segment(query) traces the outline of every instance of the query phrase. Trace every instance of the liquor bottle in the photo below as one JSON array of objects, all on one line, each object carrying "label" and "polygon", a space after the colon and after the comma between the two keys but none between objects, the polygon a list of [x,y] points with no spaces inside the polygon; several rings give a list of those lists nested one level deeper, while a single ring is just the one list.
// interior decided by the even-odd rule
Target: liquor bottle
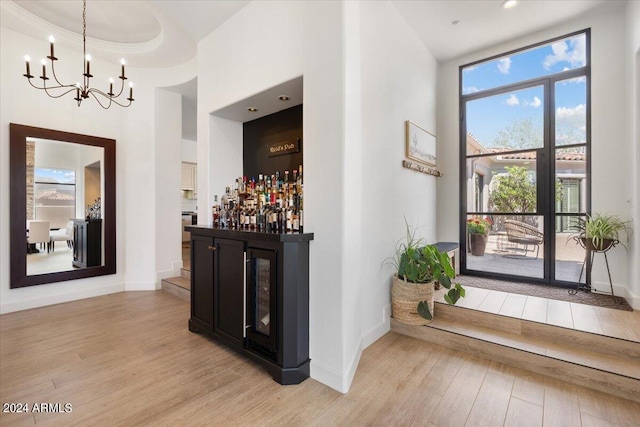
[{"label": "liquor bottle", "polygon": [[220,212],[219,219],[219,227],[222,228],[226,228],[228,224],[227,221],[227,213],[226,209],[222,208]]},{"label": "liquor bottle", "polygon": [[271,211],[270,217],[271,231],[276,233],[279,229],[278,224],[279,226],[279,205],[275,204]]},{"label": "liquor bottle", "polygon": [[299,164],[298,182],[297,189],[298,197],[298,201],[299,209],[298,207],[299,225],[299,230],[302,234],[303,231],[304,223],[303,194],[304,196],[303,187],[303,166]]},{"label": "liquor bottle", "polygon": [[212,223],[214,227],[218,227],[219,225],[219,218],[218,211],[219,207],[218,202],[218,196],[214,194],[214,203],[212,206]]},{"label": "liquor bottle", "polygon": [[292,231],[293,227],[293,200],[292,195],[289,199],[286,210],[285,215],[285,230],[288,231]]},{"label": "liquor bottle", "polygon": [[257,227],[257,213],[255,208],[252,208],[249,215],[250,223],[249,222],[249,227],[251,230],[255,230]]}]

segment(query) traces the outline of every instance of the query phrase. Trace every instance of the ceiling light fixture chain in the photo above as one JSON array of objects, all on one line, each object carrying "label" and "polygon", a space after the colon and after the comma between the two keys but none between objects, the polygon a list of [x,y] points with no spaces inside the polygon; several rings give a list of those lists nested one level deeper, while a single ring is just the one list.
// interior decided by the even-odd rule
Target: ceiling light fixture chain
[{"label": "ceiling light fixture chain", "polygon": [[50,55],[46,57],[51,61],[51,73],[57,85],[47,86],[48,77],[46,71],[46,60],[42,58],[42,74],[40,78],[43,82],[42,88],[36,85],[30,80],[34,77],[30,72],[30,58],[27,54],[24,59],[26,63],[26,74],[23,74],[28,80],[32,87],[40,90],[44,90],[49,97],[58,98],[75,91],[76,95],[75,99],[79,107],[83,100],[90,96],[94,98],[103,109],[109,109],[113,103],[122,107],[129,107],[134,100],[133,95],[133,83],[129,83],[129,90],[128,105],[117,100],[124,91],[124,85],[127,78],[125,74],[125,60],[121,59],[121,74],[118,78],[122,80],[120,90],[117,95],[113,93],[113,79],[109,78],[109,92],[106,93],[96,88],[90,88],[90,80],[93,76],[90,71],[91,56],[86,53],[86,0],[83,0],[83,13],[82,17],[83,21],[83,85],[78,82],[74,84],[62,84],[57,77],[55,70],[55,61],[59,59],[54,56],[54,44],[55,40],[53,36],[49,36],[50,46]]}]

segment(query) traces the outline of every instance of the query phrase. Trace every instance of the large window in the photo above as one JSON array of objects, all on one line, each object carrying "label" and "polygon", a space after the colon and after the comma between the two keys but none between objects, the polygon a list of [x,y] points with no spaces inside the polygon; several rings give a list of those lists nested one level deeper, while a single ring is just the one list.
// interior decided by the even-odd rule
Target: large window
[{"label": "large window", "polygon": [[[589,93],[590,63],[589,59],[590,33],[586,30],[460,67],[461,143],[461,242],[465,249],[461,265],[463,272],[482,275],[532,278],[545,283],[568,284],[585,280],[580,274],[585,258],[584,250],[569,238],[577,218],[585,216],[589,208],[589,188],[590,116]],[[473,235],[473,243],[467,227],[468,221],[485,220],[491,224],[483,251],[476,250],[478,239]]]},{"label": "large window", "polygon": [[75,171],[49,168],[36,168],[34,172],[34,182],[35,212],[34,218],[38,220],[45,220],[50,221],[50,228],[64,228],[71,218],[75,218],[76,206],[76,182]]}]

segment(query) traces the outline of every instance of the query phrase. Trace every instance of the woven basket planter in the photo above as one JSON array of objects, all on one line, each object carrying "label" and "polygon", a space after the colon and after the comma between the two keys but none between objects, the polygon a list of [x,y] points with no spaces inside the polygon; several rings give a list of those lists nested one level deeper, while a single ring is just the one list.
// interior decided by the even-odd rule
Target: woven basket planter
[{"label": "woven basket planter", "polygon": [[433,317],[434,311],[434,282],[422,283],[416,283],[408,282],[394,275],[391,291],[392,307],[392,316],[398,321],[405,324],[414,325],[426,325],[431,322],[418,314],[417,308],[419,301],[428,301],[428,306]]}]

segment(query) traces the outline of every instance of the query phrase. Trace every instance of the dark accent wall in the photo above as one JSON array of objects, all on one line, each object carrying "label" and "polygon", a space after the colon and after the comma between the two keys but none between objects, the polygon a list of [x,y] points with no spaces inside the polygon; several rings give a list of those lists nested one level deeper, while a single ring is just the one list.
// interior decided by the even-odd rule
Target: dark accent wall
[{"label": "dark accent wall", "polygon": [[[258,119],[243,124],[243,174],[250,180],[253,176],[257,181],[259,173],[271,175],[278,171],[283,175],[285,170],[291,171],[303,163],[302,118],[303,106],[299,105]],[[269,157],[269,145],[297,139],[300,138],[300,152]]]}]

